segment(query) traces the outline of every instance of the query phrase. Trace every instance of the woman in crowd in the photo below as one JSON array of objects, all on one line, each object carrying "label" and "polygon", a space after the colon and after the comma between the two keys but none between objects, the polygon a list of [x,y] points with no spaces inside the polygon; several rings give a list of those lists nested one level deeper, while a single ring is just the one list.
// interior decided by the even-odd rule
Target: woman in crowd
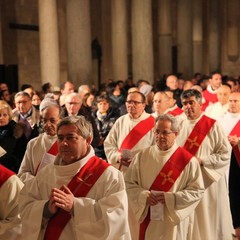
[{"label": "woman in crowd", "polygon": [[105,155],[103,143],[111,128],[117,119],[120,115],[120,111],[117,109],[110,106],[111,101],[110,100],[107,96],[108,95],[101,95],[96,98],[97,108],[97,109],[93,114],[93,116],[95,120],[100,137],[100,141],[98,147],[94,147],[95,153],[96,155],[101,158],[106,159],[106,155]]},{"label": "woman in crowd", "polygon": [[22,136],[22,131],[17,131],[20,129],[15,126],[17,126],[16,122],[12,120],[12,110],[11,108],[5,101],[1,100],[0,103],[0,163],[4,166],[16,173],[18,172],[18,169],[20,165],[20,160],[18,157],[18,152],[16,148],[18,139]]}]

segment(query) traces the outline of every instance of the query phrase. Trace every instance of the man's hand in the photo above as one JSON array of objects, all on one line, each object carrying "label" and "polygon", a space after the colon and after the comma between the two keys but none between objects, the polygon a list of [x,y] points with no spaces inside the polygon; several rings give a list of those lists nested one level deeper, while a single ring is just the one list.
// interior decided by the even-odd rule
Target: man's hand
[{"label": "man's hand", "polygon": [[122,158],[124,157],[120,156],[120,164],[124,166],[128,166],[127,167],[130,165],[131,161],[131,159],[130,158],[126,159],[128,158]]},{"label": "man's hand", "polygon": [[67,186],[63,185],[60,189],[54,188],[52,190],[49,203],[49,211],[53,214],[55,214],[57,212],[58,208],[60,208],[68,212],[69,212],[72,210],[74,201],[74,196],[70,190]]},{"label": "man's hand", "polygon": [[237,145],[239,140],[237,136],[238,135],[229,135],[228,138],[229,142],[232,146],[236,146]]},{"label": "man's hand", "polygon": [[236,236],[238,240],[240,240],[240,227],[238,228],[236,228],[235,231]]},{"label": "man's hand", "polygon": [[163,204],[165,204],[165,202],[164,193],[159,193],[156,195],[150,192],[149,191],[149,195],[148,195],[146,203],[151,206],[153,206],[160,202]]}]

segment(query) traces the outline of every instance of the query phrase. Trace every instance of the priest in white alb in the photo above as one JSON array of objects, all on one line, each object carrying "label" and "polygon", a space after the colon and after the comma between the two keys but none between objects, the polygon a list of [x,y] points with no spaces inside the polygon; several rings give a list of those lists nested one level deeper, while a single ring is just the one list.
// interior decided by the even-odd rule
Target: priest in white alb
[{"label": "priest in white alb", "polygon": [[55,100],[46,98],[42,101],[40,105],[40,109],[41,123],[44,132],[37,137],[29,141],[25,154],[18,173],[19,178],[25,183],[27,181],[33,178],[43,167],[52,162],[53,162],[58,152],[57,139],[56,131],[57,129],[57,123],[59,122],[61,113],[61,108]]},{"label": "priest in white alb", "polygon": [[122,173],[109,164],[95,156],[94,151],[90,144],[93,136],[92,125],[82,116],[71,116],[63,119],[59,122],[57,129],[58,143],[59,153],[54,162],[47,165],[32,180],[27,181],[20,195],[19,205],[20,213],[22,220],[22,232],[25,240],[39,239],[50,240],[57,239],[61,240],[70,239],[78,239],[85,240],[96,239],[100,240],[113,239],[118,239],[127,240],[131,239],[128,223],[128,204],[124,181]]},{"label": "priest in white alb", "polygon": [[199,202],[204,192],[204,186],[200,166],[197,159],[184,149],[176,145],[175,141],[178,131],[177,119],[167,113],[156,118],[155,133],[156,145],[146,148],[135,155],[125,177],[126,184],[129,201],[138,222],[140,226],[139,239],[142,240],[146,239],[151,240],[161,239],[168,240],[178,240],[195,239],[193,234],[189,225],[191,225],[190,218]]},{"label": "priest in white alb", "polygon": [[208,117],[202,113],[202,96],[200,92],[194,89],[190,89],[183,92],[181,96],[184,111],[188,119],[181,121],[179,134],[177,138],[177,143],[182,146],[199,160],[204,182],[204,186],[206,189],[204,195],[196,209],[193,224],[194,239],[203,240],[209,239],[228,240],[232,240],[232,228],[230,208],[228,198],[228,191],[225,177],[225,173],[230,163],[230,145],[226,136],[220,124],[213,119]]}]

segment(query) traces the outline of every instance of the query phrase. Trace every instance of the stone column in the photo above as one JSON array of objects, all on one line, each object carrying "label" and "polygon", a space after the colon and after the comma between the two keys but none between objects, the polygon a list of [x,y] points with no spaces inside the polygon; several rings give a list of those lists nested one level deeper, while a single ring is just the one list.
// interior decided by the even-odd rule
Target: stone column
[{"label": "stone column", "polygon": [[177,32],[178,54],[178,72],[179,72],[183,73],[183,77],[184,79],[188,79],[192,77],[193,73],[193,60],[192,53],[193,49],[192,38],[192,0],[179,0],[178,2],[178,6],[177,27]]},{"label": "stone column", "polygon": [[127,46],[127,19],[126,4],[126,0],[113,0],[111,1],[112,23],[112,47],[113,75],[113,79],[116,80],[124,80],[128,78],[128,67]]},{"label": "stone column", "polygon": [[172,1],[170,0],[159,0],[158,3],[158,40],[158,46],[159,50],[158,57],[159,67],[159,71],[160,75],[165,74],[171,73],[172,71],[172,26],[171,5]]},{"label": "stone column", "polygon": [[208,54],[209,60],[209,68],[210,72],[217,70],[219,70],[221,65],[220,56],[221,56],[220,51],[220,35],[219,24],[221,16],[219,9],[219,1],[209,1],[209,17],[208,21],[209,26],[208,29],[209,33],[208,31],[209,40],[208,38],[209,44],[209,56]]},{"label": "stone column", "polygon": [[194,73],[203,71],[202,67],[203,59],[203,53],[202,55],[203,47],[203,37],[202,12],[203,7],[202,6],[202,0],[194,0],[193,3],[193,71]]},{"label": "stone column", "polygon": [[56,0],[38,0],[39,8],[39,26],[40,32],[39,30],[40,40],[40,51],[41,73],[41,79],[42,83],[51,82],[52,85],[59,85],[59,74],[60,70],[59,63],[59,51],[58,36],[57,13]]},{"label": "stone column", "polygon": [[232,1],[227,1],[227,55],[229,60],[231,61],[235,61],[238,59],[239,55],[239,9],[240,5],[238,0],[230,0]]},{"label": "stone column", "polygon": [[[3,64],[4,63],[3,56],[3,46],[2,43],[3,45],[2,36],[2,20],[0,17],[0,64]],[[2,8],[0,3],[0,16],[2,16]]]},{"label": "stone column", "polygon": [[152,11],[151,0],[132,0],[132,13],[131,17],[132,29],[132,65],[133,79],[135,82],[140,79],[144,79],[149,81],[149,82],[153,83],[154,78],[153,73],[153,51],[152,28]]},{"label": "stone column", "polygon": [[91,84],[92,77],[91,73],[92,69],[91,44],[91,38],[90,15],[90,1],[84,0],[66,0],[67,8],[67,24],[67,40],[68,62],[68,79],[74,83],[77,89],[81,84]]}]

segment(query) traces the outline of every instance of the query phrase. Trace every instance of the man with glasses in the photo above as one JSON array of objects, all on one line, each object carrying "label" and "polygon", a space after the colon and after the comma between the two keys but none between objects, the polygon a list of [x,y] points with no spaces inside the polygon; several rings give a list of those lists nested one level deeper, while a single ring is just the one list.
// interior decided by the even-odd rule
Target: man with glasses
[{"label": "man with glasses", "polygon": [[40,134],[38,137],[33,139],[29,141],[24,157],[19,170],[18,175],[19,177],[24,183],[29,180],[36,176],[40,169],[41,169],[45,166],[53,161],[58,152],[57,141],[57,125],[60,120],[61,108],[55,100],[50,98],[46,98],[40,103],[41,121],[41,125],[45,133]]},{"label": "man with glasses", "polygon": [[128,221],[128,206],[127,197],[124,180],[122,175],[119,171],[109,164],[95,156],[91,143],[93,135],[91,124],[82,116],[72,116],[64,118],[60,121],[57,127],[58,147],[59,152],[53,164],[49,164],[42,169],[31,181],[27,181],[20,195],[20,213],[22,220],[22,233],[25,240],[40,239],[79,239],[83,240],[96,239],[102,240],[111,239],[121,239],[126,240],[130,239]]},{"label": "man with glasses", "polygon": [[156,117],[155,130],[155,140],[156,144],[145,149],[136,154],[125,176],[126,187],[130,204],[137,220],[140,225],[139,240],[148,239],[169,239],[173,240],[178,239],[194,239],[188,231],[189,217],[193,212],[200,200],[203,194],[204,188],[200,167],[196,158],[182,148],[177,146],[175,141],[178,131],[178,126],[176,118],[168,114],[164,114]]},{"label": "man with glasses", "polygon": [[108,161],[115,167],[125,171],[129,165],[133,156],[140,150],[154,144],[154,135],[153,131],[154,123],[154,118],[149,114],[145,112],[145,97],[142,93],[138,92],[132,92],[128,94],[126,101],[126,108],[128,113],[118,118],[113,126],[104,142],[104,148]]},{"label": "man with glasses", "polygon": [[27,92],[21,91],[15,94],[14,100],[16,108],[13,110],[13,114],[12,118],[15,122],[19,123],[18,126],[18,133],[23,132],[23,134],[17,145],[19,155],[19,159],[23,160],[22,159],[24,155],[26,148],[28,142],[39,135],[39,128],[40,116],[39,112],[32,104],[31,98],[29,94]]},{"label": "man with glasses", "polygon": [[[128,113],[118,118],[113,126],[110,131],[104,142],[104,150],[106,154],[108,162],[125,173],[131,161],[132,157],[140,150],[145,148],[154,144],[154,135],[153,131],[154,125],[154,117],[148,113],[145,112],[145,96],[141,93],[136,91],[128,93],[126,101],[126,108]],[[135,239],[135,237],[138,233],[138,227],[136,221],[129,207],[129,221],[132,239]]]},{"label": "man with glasses", "polygon": [[230,162],[230,145],[226,136],[219,123],[215,120],[208,117],[202,113],[202,96],[200,92],[194,89],[190,89],[183,92],[181,96],[184,111],[187,118],[180,123],[180,130],[177,139],[177,143],[188,151],[198,159],[204,179],[204,186],[206,190],[202,199],[196,209],[193,224],[194,239],[208,239],[231,240],[232,238],[231,214],[228,199],[228,194],[225,174]]}]

